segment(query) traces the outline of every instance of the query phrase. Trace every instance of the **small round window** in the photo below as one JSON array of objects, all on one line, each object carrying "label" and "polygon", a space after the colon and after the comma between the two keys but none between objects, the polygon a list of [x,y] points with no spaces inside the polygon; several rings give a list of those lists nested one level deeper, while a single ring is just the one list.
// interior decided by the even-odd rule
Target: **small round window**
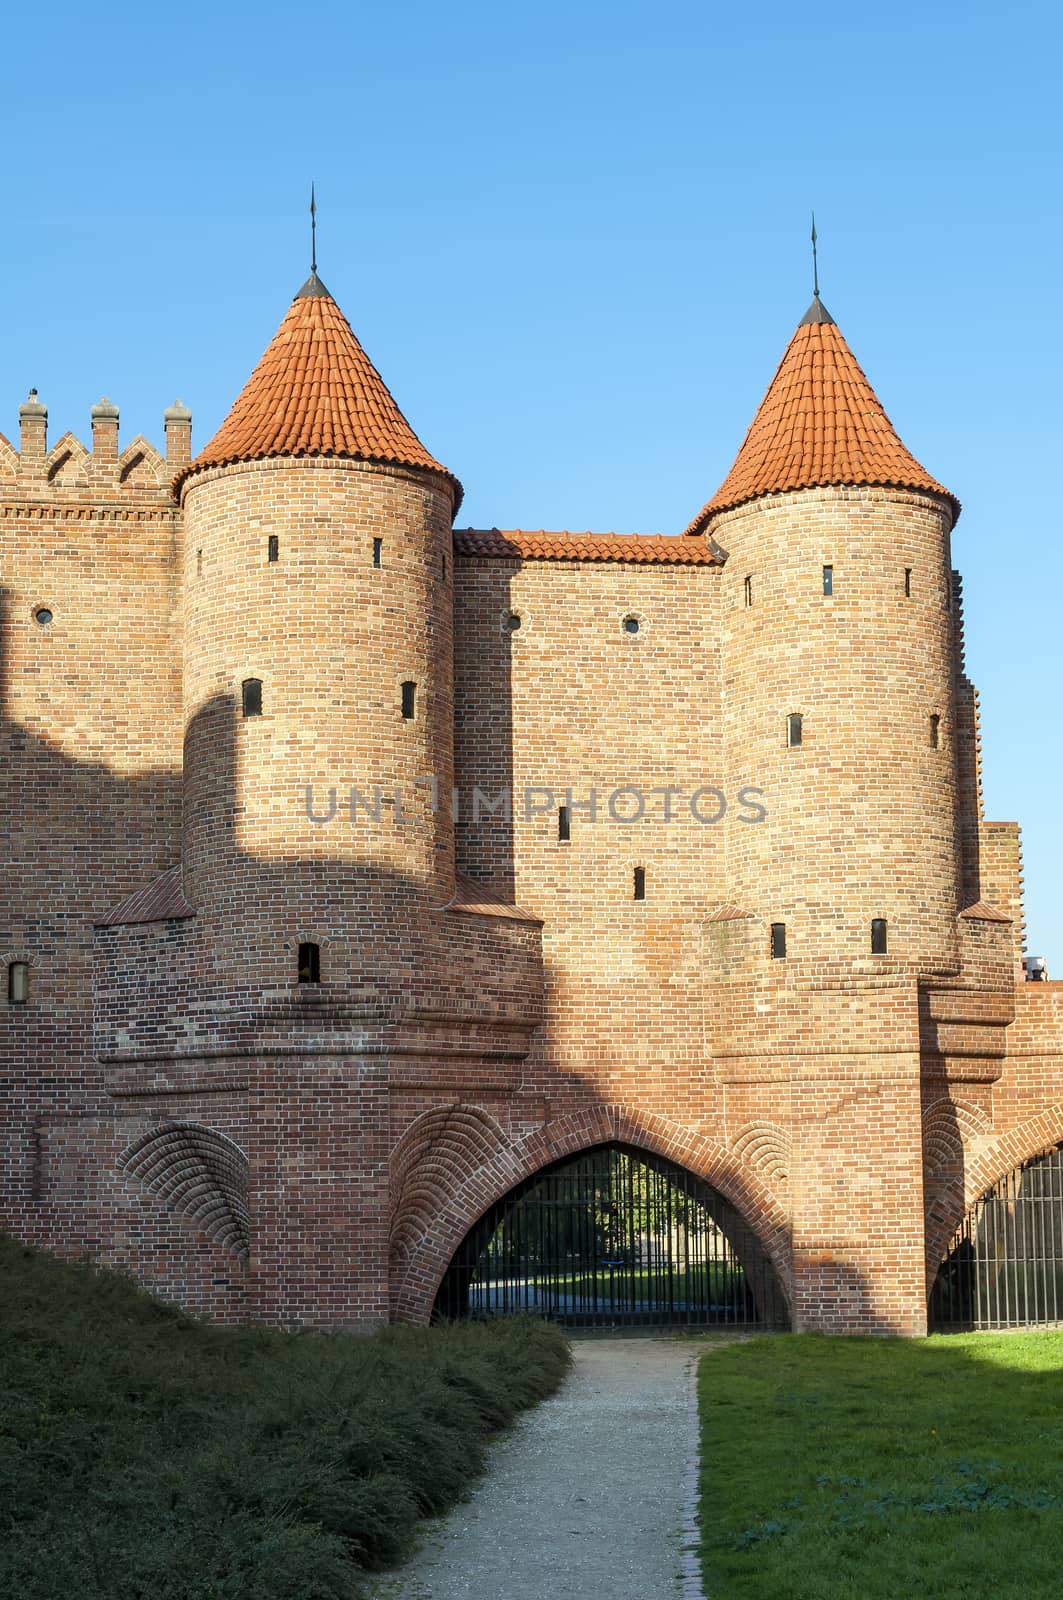
[{"label": "small round window", "polygon": [[42,627],[48,626],[53,620],[53,612],[49,609],[43,607],[36,610],[34,614],[35,621]]},{"label": "small round window", "polygon": [[624,631],[630,635],[636,635],[640,630],[641,625],[639,618],[633,615],[630,615],[624,618],[623,625]]},{"label": "small round window", "polygon": [[515,612],[509,612],[504,621],[504,627],[507,632],[516,632],[522,627],[522,619],[520,614]]}]

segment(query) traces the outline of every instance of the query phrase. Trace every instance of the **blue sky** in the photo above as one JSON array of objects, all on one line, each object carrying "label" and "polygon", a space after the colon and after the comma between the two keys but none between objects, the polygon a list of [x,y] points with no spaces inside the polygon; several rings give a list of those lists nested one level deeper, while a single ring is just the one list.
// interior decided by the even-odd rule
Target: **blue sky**
[{"label": "blue sky", "polygon": [[17,437],[17,407],[32,383],[49,406],[51,438],[70,428],[86,438],[90,405],[105,392],[122,408],[122,436],[162,439],[161,411],[178,395],[192,407],[199,444],[214,430],[283,314],[308,265],[307,189],[318,184],[320,271],[423,440],[467,485],[462,523],[672,532],[682,527],[721,480],[810,292],[808,212],[817,209],[823,295],[910,449],[965,502],[953,552],[965,579],[969,669],[981,689],[987,815],[1023,822],[1030,944],[1063,978],[1063,859],[1058,800],[1063,764],[1055,711],[1063,562],[1057,477],[1061,431],[1059,13],[1048,5],[746,6],[703,4],[376,5],[73,6],[61,0],[46,10],[14,9],[5,21],[6,54],[18,65],[0,105],[5,156],[0,363],[0,432]]}]

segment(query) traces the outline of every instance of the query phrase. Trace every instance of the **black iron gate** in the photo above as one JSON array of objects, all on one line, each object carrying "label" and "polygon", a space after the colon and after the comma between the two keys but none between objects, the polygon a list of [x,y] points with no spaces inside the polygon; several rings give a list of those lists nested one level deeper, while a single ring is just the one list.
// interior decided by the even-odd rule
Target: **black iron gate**
[{"label": "black iron gate", "polygon": [[930,1324],[935,1330],[998,1329],[1063,1322],[1063,1145],[1043,1156],[1034,1158],[1004,1178],[971,1208],[953,1239],[947,1257],[938,1274],[931,1297]]},{"label": "black iron gate", "polygon": [[552,1165],[507,1195],[470,1232],[454,1258],[437,1296],[436,1315],[488,1317],[524,1313],[541,1315],[573,1328],[745,1325],[788,1326],[788,1314],[777,1278],[758,1240],[736,1210],[712,1188],[665,1159],[621,1145],[603,1145]]}]

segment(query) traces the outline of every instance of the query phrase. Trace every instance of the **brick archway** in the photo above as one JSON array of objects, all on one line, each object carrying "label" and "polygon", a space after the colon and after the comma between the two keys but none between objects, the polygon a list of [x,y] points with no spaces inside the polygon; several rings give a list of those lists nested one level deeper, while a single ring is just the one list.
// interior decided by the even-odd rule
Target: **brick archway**
[{"label": "brick archway", "polygon": [[979,1155],[971,1161],[965,1172],[962,1197],[958,1185],[948,1198],[952,1203],[928,1219],[927,1239],[928,1293],[932,1291],[938,1270],[948,1254],[949,1242],[969,1209],[1000,1180],[1029,1160],[1048,1151],[1063,1140],[1063,1103],[1058,1103],[1030,1118],[998,1137]]},{"label": "brick archway", "polygon": [[396,1321],[427,1324],[442,1277],[465,1236],[490,1207],[525,1180],[562,1158],[601,1143],[620,1142],[660,1155],[705,1181],[731,1203],[756,1235],[789,1302],[791,1281],[789,1221],[781,1203],[756,1171],[717,1142],[667,1118],[645,1114],[632,1107],[601,1105],[556,1120],[502,1149],[465,1179],[434,1215],[424,1217],[422,1230],[416,1238],[405,1237],[403,1254],[393,1260],[392,1307]]}]

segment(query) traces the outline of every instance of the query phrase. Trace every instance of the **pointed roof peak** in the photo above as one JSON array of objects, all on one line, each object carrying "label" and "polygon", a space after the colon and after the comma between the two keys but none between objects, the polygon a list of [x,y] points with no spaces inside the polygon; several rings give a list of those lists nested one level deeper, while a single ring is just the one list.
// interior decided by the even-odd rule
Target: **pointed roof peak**
[{"label": "pointed roof peak", "polygon": [[947,500],[956,519],[960,510],[959,501],[921,466],[900,439],[852,351],[817,294],[790,341],[724,482],[685,531],[691,535],[703,534],[716,516],[763,496],[816,487],[843,486],[882,486],[929,492]]},{"label": "pointed roof peak", "polygon": [[306,280],[297,292],[294,299],[321,297],[332,299],[331,295],[317,274],[316,267],[314,267]]},{"label": "pointed roof peak", "polygon": [[276,457],[333,456],[425,470],[444,476],[453,489],[455,512],[462,498],[461,484],[422,445],[336,303],[314,270],[290,305],[274,337],[214,437],[173,482],[176,495],[189,477],[206,468]]},{"label": "pointed roof peak", "polygon": [[800,326],[812,324],[827,324],[834,325],[834,320],[823,304],[817,290],[814,295],[813,300],[801,321]]}]

